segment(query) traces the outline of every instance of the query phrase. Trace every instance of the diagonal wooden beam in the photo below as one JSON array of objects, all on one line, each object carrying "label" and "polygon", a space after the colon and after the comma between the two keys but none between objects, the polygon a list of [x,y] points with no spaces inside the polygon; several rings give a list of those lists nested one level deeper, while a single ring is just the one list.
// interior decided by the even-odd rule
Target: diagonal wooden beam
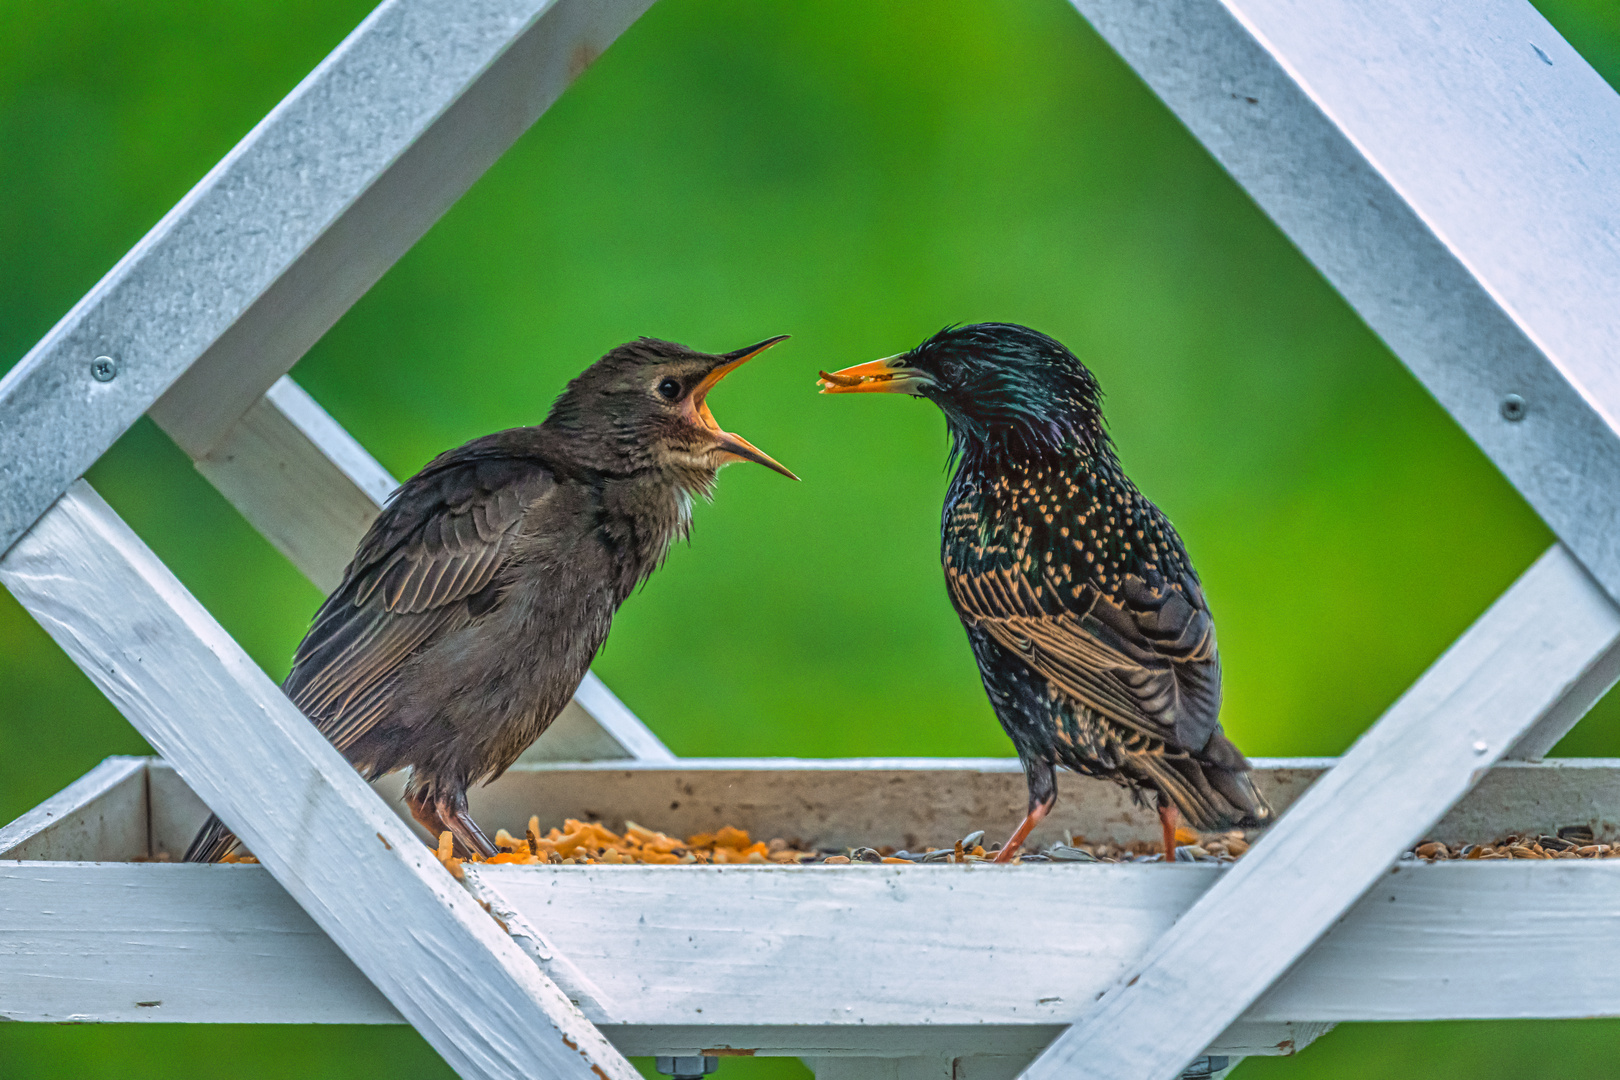
[{"label": "diagonal wooden beam", "polygon": [[1235,865],[1024,1073],[1026,1080],[1046,1080],[1075,1075],[1110,1080],[1173,1078],[1295,963],[1387,869],[1395,855],[1432,825],[1543,716],[1577,696],[1581,712],[1604,690],[1584,676],[1620,651],[1620,609],[1560,544],[1544,555]]},{"label": "diagonal wooden beam", "polygon": [[154,417],[194,459],[206,455],[233,424],[647,6],[652,0],[386,0],[168,213],[0,382],[0,553],[10,546],[139,416],[151,409]]},{"label": "diagonal wooden beam", "polygon": [[[1620,389],[1611,358],[1620,352],[1620,248],[1610,194],[1620,183],[1620,98],[1524,0],[1471,4],[1440,0],[1073,0],[1075,5],[1282,228],[1495,462],[1563,541],[1526,574],[1265,838],[1242,867],[1198,903],[1130,973],[1024,1073],[1039,1080],[1077,1069],[1096,1077],[1172,1077],[1277,978],[1367,888],[1395,854],[1472,785],[1487,763],[1508,752],[1531,757],[1550,746],[1613,682],[1617,666],[1613,598],[1620,598]],[[1333,834],[1353,821],[1358,843],[1348,855]],[[1243,942],[1247,954],[1235,958],[1214,940]]]},{"label": "diagonal wooden beam", "polygon": [[81,479],[0,561],[0,580],[204,800],[242,836],[272,875],[393,1005],[464,1078],[574,1077],[578,1080],[637,1080],[638,1074],[483,908],[479,906],[104,502]]},{"label": "diagonal wooden beam", "polygon": [[1620,234],[1613,196],[1620,186],[1620,97],[1526,0],[1071,0],[1084,16],[1244,188],[1486,453],[1611,596],[1620,597],[1620,305]]}]

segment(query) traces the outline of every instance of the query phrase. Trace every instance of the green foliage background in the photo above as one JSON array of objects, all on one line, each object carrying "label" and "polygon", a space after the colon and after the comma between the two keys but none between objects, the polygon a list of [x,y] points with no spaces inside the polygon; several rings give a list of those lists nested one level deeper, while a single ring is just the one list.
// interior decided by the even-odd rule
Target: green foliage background
[{"label": "green foliage background", "polygon": [[[694,537],[624,609],[596,670],[681,755],[1005,754],[941,584],[936,559],[945,444],[937,411],[907,400],[816,398],[814,372],[900,351],[949,321],[1026,321],[1068,342],[1099,374],[1125,464],[1188,539],[1221,624],[1229,731],[1251,755],[1338,754],[1552,539],[1536,516],[1368,329],[1070,7],[1056,0],[941,2],[665,0],[644,17],[300,363],[293,374],[399,477],[468,437],[540,419],[566,379],[617,341],[645,333],[720,351],[784,331],[795,336],[713,395],[716,414],[805,477],[801,485],[748,465],[726,471],[715,504],[698,510]],[[0,1],[0,363],[13,362],[367,12],[367,0]],[[273,677],[281,677],[319,597],[143,420],[92,470],[91,480]],[[449,1075],[409,1029],[0,1026],[0,1074],[11,1080],[64,1077]],[[0,592],[0,821],[17,815],[112,753],[146,753],[143,742],[4,592]],[[1344,1026],[1298,1058],[1249,1061],[1248,1077],[1529,1077],[1607,1074],[1612,1022]],[[1543,0],[1538,6],[1612,83],[1620,74],[1620,9],[1607,0]],[[1565,754],[1620,755],[1620,708],[1608,700],[1564,742]],[[726,1075],[799,1072],[797,1063],[732,1060]]]}]

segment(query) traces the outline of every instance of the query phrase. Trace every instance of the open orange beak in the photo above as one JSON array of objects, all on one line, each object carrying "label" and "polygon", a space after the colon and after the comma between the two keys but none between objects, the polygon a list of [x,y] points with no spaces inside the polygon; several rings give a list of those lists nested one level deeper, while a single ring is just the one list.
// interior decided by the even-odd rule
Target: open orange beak
[{"label": "open orange beak", "polygon": [[721,429],[706,404],[706,394],[729,373],[772,346],[786,339],[789,335],[780,335],[754,345],[725,354],[725,362],[709,372],[687,397],[688,419],[711,434],[719,441],[721,451],[731,459],[757,462],[795,480],[799,479],[795,474],[740,436]]},{"label": "open orange beak", "polygon": [[918,395],[923,387],[933,385],[933,380],[922,372],[905,364],[906,353],[854,366],[830,373],[821,371],[818,384],[823,394],[884,392]]}]

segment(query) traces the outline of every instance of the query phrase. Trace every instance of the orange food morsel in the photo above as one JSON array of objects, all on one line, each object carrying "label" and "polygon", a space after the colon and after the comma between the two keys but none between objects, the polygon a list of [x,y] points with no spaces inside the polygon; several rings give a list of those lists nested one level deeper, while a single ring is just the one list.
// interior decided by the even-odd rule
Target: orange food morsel
[{"label": "orange food morsel", "polygon": [[751,839],[747,831],[729,826],[725,826],[714,835],[714,846],[744,850],[750,846]]}]

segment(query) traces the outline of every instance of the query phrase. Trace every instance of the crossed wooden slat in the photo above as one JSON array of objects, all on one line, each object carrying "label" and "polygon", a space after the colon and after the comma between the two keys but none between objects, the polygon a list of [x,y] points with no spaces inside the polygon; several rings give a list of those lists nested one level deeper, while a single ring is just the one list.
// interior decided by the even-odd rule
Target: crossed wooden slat
[{"label": "crossed wooden slat", "polygon": [[[0,384],[0,577],[384,994],[464,1076],[633,1074],[575,1007],[426,855],[407,830],[78,476],[148,409],[238,508],[318,584],[329,588],[389,482],[366,454],[290,382],[276,380],[648,3],[644,0],[389,0],[224,159]],[[1271,0],[1075,0],[1078,7],[1288,233],[1513,481],[1561,538],[1271,832],[1030,1067],[1033,1076],[1172,1077],[1238,1016],[1497,758],[1541,754],[1611,685],[1620,666],[1620,438],[1612,419],[1620,416],[1620,246],[1611,199],[1620,182],[1620,100],[1523,0],[1478,4]],[[627,753],[668,754],[632,717],[613,733]],[[1324,841],[1353,823],[1359,846],[1328,851]],[[98,356],[117,365],[111,382],[91,376]],[[329,838],[377,836],[354,852]]]},{"label": "crossed wooden slat", "polygon": [[[1620,98],[1526,1],[1503,0],[1074,0],[1075,4],[1317,266],[1510,479],[1561,539],[1386,714],[1223,880],[1024,1074],[1031,1080],[1070,1075],[1137,1080],[1172,1076],[1270,985],[1503,753],[1541,754],[1614,682],[1620,562],[1620,248],[1614,192],[1620,191]],[[1409,617],[1424,617],[1423,597],[1413,596]],[[1467,573],[1467,567],[1435,566],[1434,573]]]}]

